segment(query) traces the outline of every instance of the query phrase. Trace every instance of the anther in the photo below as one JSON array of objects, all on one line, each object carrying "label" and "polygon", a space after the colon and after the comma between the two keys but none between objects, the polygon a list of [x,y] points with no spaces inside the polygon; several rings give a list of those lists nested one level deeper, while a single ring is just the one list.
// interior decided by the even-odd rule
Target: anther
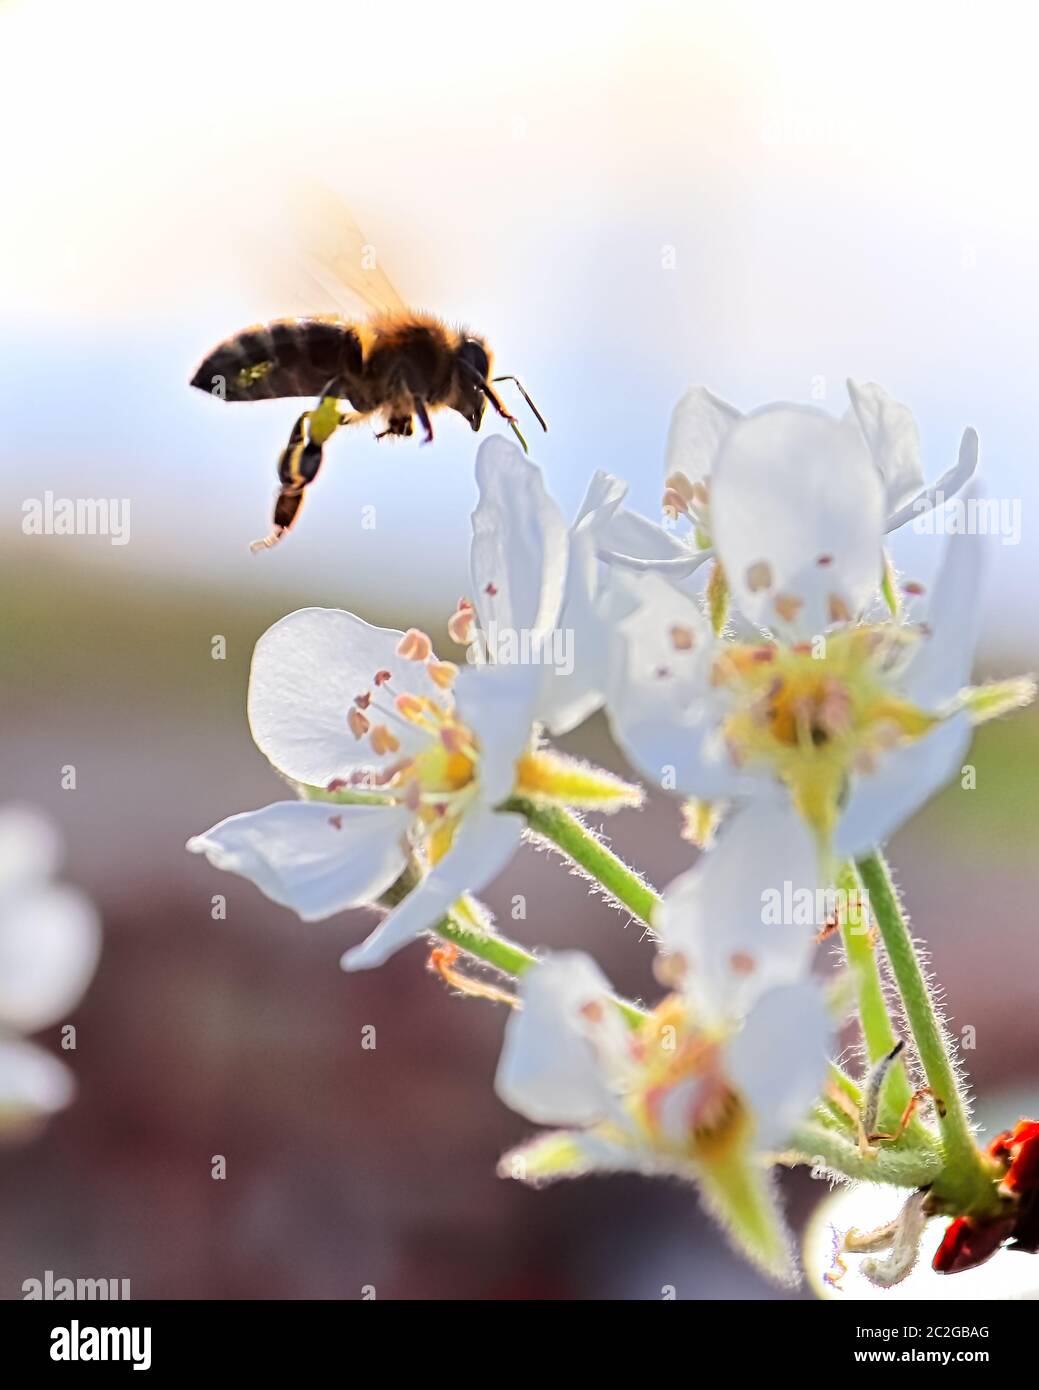
[{"label": "anther", "polygon": [[441,689],[448,689],[453,683],[458,674],[458,668],[454,663],[430,660],[426,668],[433,682]]},{"label": "anther", "polygon": [[386,725],[381,724],[373,727],[371,731],[371,746],[377,756],[381,756],[388,752],[398,751],[401,743]]},{"label": "anther", "polygon": [[778,615],[787,622],[792,622],[803,607],[803,600],[792,594],[778,594],[773,601],[773,605]]},{"label": "anther", "polygon": [[350,729],[356,739],[361,739],[368,731],[370,727],[369,719],[358,709],[352,706],[347,715],[347,722]]},{"label": "anther", "polygon": [[751,592],[756,592],[769,588],[773,581],[772,571],[768,562],[762,560],[751,564],[746,571],[746,583]]},{"label": "anther", "polygon": [[405,659],[426,662],[432,654],[432,643],[430,638],[424,633],[417,629],[411,628],[401,638],[396,649],[397,654]]}]

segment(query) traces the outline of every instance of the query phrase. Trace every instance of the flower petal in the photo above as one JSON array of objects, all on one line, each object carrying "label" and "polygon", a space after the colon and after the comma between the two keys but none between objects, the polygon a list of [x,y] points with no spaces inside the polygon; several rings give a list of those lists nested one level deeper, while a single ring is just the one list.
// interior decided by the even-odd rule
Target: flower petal
[{"label": "flower petal", "polygon": [[[700,858],[695,866],[668,885],[653,923],[665,952],[678,952],[686,966],[683,987],[691,999],[693,1018],[724,1022],[743,1017],[762,994],[777,985],[790,983],[806,973],[813,953],[815,931],[803,912],[793,916],[793,906],[807,893],[813,906],[819,883],[815,842],[791,806],[754,803],[737,812],[720,832],[716,846]],[[792,904],[790,915],[775,904]]]},{"label": "flower petal", "polygon": [[61,857],[61,837],[51,821],[33,807],[9,803],[0,808],[0,891],[17,884],[45,880],[57,870]]},{"label": "flower petal", "polygon": [[[392,690],[430,698],[443,697],[422,663],[405,659],[395,653],[401,632],[372,626],[343,610],[308,608],[291,613],[268,629],[257,643],[253,657],[248,696],[248,715],[253,737],[259,749],[289,780],[323,788],[333,779],[362,768],[377,769],[423,748],[430,735],[397,720],[391,726],[401,745],[400,750],[377,757],[366,740],[358,741],[346,720],[356,696],[373,690],[373,676],[382,670],[390,672]],[[393,695],[383,695],[382,702],[389,708]],[[368,712],[372,724],[379,721],[371,707]]]},{"label": "flower petal", "polygon": [[629,613],[615,622],[618,640],[617,660],[612,665],[607,709],[614,735],[625,752],[655,785],[705,799],[725,798],[737,794],[744,781],[716,740],[719,711],[710,676],[715,650],[715,638],[698,603],[653,573],[637,576],[616,576],[613,587],[630,595]]},{"label": "flower petal", "polygon": [[960,769],[971,738],[971,722],[968,713],[959,712],[917,741],[891,750],[873,774],[856,776],[849,799],[841,814],[834,837],[834,853],[845,858],[860,857],[881,845],[943,785]]},{"label": "flower petal", "polygon": [[519,844],[525,823],[521,816],[494,812],[478,806],[469,812],[458,827],[451,848],[421,881],[360,945],[346,952],[341,961],[342,968],[349,971],[376,967],[409,942],[432,928],[464,893],[478,891],[491,881],[506,865]]},{"label": "flower petal", "polygon": [[786,1141],[797,1124],[804,1119],[820,1093],[826,1078],[833,1030],[823,991],[817,984],[808,980],[779,986],[760,997],[741,1031],[726,1044],[725,1070],[755,1114],[754,1146],[760,1152],[775,1148]]},{"label": "flower petal", "polygon": [[0,895],[0,1024],[28,1034],[63,1019],[78,1003],[96,969],[102,939],[97,914],[89,900],[77,890],[64,886],[8,891]]},{"label": "flower petal", "polygon": [[567,529],[560,509],[547,492],[541,471],[515,444],[501,436],[491,436],[478,448],[475,474],[481,497],[472,515],[471,573],[478,619],[486,632],[495,624],[497,629],[543,637],[555,626],[562,602],[567,565]]},{"label": "flower petal", "polygon": [[718,450],[733,424],[742,418],[740,412],[701,386],[694,386],[683,395],[672,412],[666,446],[666,475],[681,471],[691,483],[709,480]]},{"label": "flower petal", "polygon": [[975,429],[967,428],[961,439],[957,462],[940,477],[934,485],[924,488],[906,504],[890,515],[885,525],[886,532],[893,531],[907,522],[925,514],[958,494],[974,475],[977,468],[979,455],[979,440]]},{"label": "flower petal", "polygon": [[895,512],[920,491],[924,481],[920,458],[919,432],[912,414],[906,406],[892,399],[884,389],[875,383],[860,384],[848,379],[847,387],[854,412],[884,484],[886,515]]},{"label": "flower petal", "polygon": [[[985,537],[975,534],[953,534],[947,541],[941,566],[935,579],[927,615],[927,633],[903,676],[902,685],[907,698],[925,709],[937,709],[950,700],[968,683],[980,629],[982,585],[985,560]],[[975,480],[965,491],[962,500],[966,504],[980,496],[980,486]]]},{"label": "flower petal", "polygon": [[53,1114],[68,1106],[75,1093],[75,1080],[68,1068],[42,1048],[18,1038],[0,1037],[0,1135],[8,1123],[18,1124],[26,1119]]},{"label": "flower petal", "polygon": [[[511,1108],[536,1123],[550,1125],[588,1125],[608,1117],[615,1103],[607,1059],[597,1045],[599,1033],[613,1022],[623,1035],[625,1026],[610,1000],[610,985],[596,963],[583,952],[569,951],[553,954],[526,973],[521,982],[522,1008],[512,1013],[507,1021],[504,1045],[495,1080],[496,1094]],[[616,1039],[609,1050],[621,1044]]]},{"label": "flower petal", "polygon": [[492,806],[513,792],[516,779],[516,761],[531,743],[541,689],[552,673],[547,668],[535,665],[488,665],[460,671],[454,686],[457,716],[475,735],[480,748],[478,774],[484,799]]},{"label": "flower petal", "polygon": [[412,813],[400,806],[368,806],[285,800],[255,811],[231,816],[187,843],[189,851],[205,854],[213,866],[248,877],[269,899],[296,912],[303,921],[318,921],[344,910],[374,903],[398,878],[406,863],[404,844]]},{"label": "flower petal", "polygon": [[841,423],[810,408],[785,405],[767,407],[735,423],[723,444],[712,479],[711,524],[715,548],[736,601],[745,615],[762,627],[794,635],[815,635],[845,616],[856,617],[877,592],[882,574],[883,487],[860,430],[852,419]]},{"label": "flower petal", "polygon": [[607,1135],[594,1130],[563,1129],[541,1134],[503,1155],[497,1166],[497,1176],[540,1186],[560,1179],[582,1177],[593,1173],[650,1172],[653,1167],[653,1156],[636,1148],[623,1145]]},{"label": "flower petal", "polygon": [[602,602],[606,567],[599,555],[601,539],[617,514],[627,491],[627,484],[600,469],[593,475],[571,532],[566,583],[557,627],[571,642],[572,670],[556,666],[544,684],[537,712],[552,734],[567,733],[600,707],[605,699],[613,632]]}]

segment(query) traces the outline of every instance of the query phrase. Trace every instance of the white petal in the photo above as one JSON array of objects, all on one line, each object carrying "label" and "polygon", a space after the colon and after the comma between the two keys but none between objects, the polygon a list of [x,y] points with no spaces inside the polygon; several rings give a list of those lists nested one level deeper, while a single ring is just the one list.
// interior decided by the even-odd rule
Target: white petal
[{"label": "white petal", "polygon": [[759,1150],[771,1149],[785,1142],[794,1128],[806,1117],[825,1083],[832,1040],[832,1027],[823,992],[816,983],[806,981],[778,987],[768,992],[757,1003],[741,1031],[726,1046],[725,1071],[754,1111],[756,1122],[754,1145]]},{"label": "white petal", "polygon": [[712,537],[735,600],[746,616],[763,627],[796,636],[821,633],[846,611],[856,617],[876,594],[882,575],[883,488],[861,433],[854,421],[837,422],[819,411],[786,405],[767,407],[739,421],[728,434],[714,469],[711,500]]},{"label": "white petal", "polygon": [[52,1114],[66,1107],[75,1095],[75,1083],[72,1073],[58,1059],[34,1044],[19,1039],[0,1037],[0,1136],[9,1118],[16,1123],[26,1118]]},{"label": "white petal", "polygon": [[957,462],[930,487],[925,488],[888,518],[884,529],[889,532],[941,505],[958,494],[974,475],[977,468],[979,452],[979,440],[975,430],[968,428],[962,436]]},{"label": "white petal", "polygon": [[719,447],[733,424],[741,418],[741,413],[703,387],[697,386],[687,391],[674,408],[669,427],[666,449],[666,475],[681,471],[691,482],[704,481],[710,478]]},{"label": "white petal", "polygon": [[841,814],[834,838],[835,853],[842,858],[859,857],[881,845],[943,785],[960,769],[971,738],[970,716],[960,711],[918,741],[890,750],[873,775],[855,777],[848,802]]},{"label": "white petal", "polygon": [[61,838],[53,823],[41,813],[32,807],[15,804],[0,806],[0,891],[18,883],[38,881],[48,878],[57,870],[61,857]]},{"label": "white petal", "polygon": [[269,899],[296,912],[303,921],[321,920],[346,909],[372,904],[394,883],[406,864],[404,841],[413,814],[403,807],[346,805],[286,800],[255,811],[232,816],[187,843],[189,851],[205,854],[213,866],[248,877]]},{"label": "white petal", "polygon": [[[941,566],[935,579],[927,615],[927,632],[900,683],[907,698],[924,709],[937,709],[956,695],[969,681],[980,629],[982,588],[986,538],[977,534],[955,534],[948,538]],[[961,499],[966,505],[980,495],[979,485],[974,481]]]},{"label": "white petal", "polygon": [[624,1026],[609,1000],[610,985],[595,962],[585,953],[573,951],[554,954],[526,973],[521,982],[522,1009],[511,1013],[506,1028],[504,1045],[495,1080],[496,1093],[508,1106],[537,1124],[587,1125],[609,1115],[613,1102],[608,1063],[597,1048],[595,1023],[581,1011],[591,1009],[606,1022],[612,1015],[622,1030]]},{"label": "white petal", "polygon": [[601,525],[604,518],[614,515],[627,495],[628,484],[621,479],[603,470],[597,470],[592,476],[572,527],[571,534]]},{"label": "white petal", "polygon": [[599,557],[600,539],[626,496],[627,484],[600,470],[593,475],[570,535],[568,567],[563,601],[557,629],[570,644],[571,670],[557,663],[542,688],[538,715],[552,734],[569,732],[602,705],[605,698],[613,633],[608,614],[601,605],[605,567]]},{"label": "white petal", "polygon": [[493,805],[511,794],[516,782],[515,763],[531,742],[540,693],[547,676],[546,668],[536,665],[489,665],[460,671],[454,686],[457,716],[474,734],[480,747],[478,774],[484,800]]},{"label": "white petal", "polygon": [[401,632],[372,626],[343,610],[311,608],[293,612],[266,631],[257,643],[253,657],[248,696],[248,716],[255,743],[276,768],[293,781],[321,787],[360,768],[378,768],[421,749],[428,741],[428,734],[391,718],[390,726],[402,749],[376,758],[367,739],[357,741],[346,719],[356,696],[373,690],[373,706],[366,711],[372,725],[380,722],[378,706],[392,707],[392,694],[373,689],[373,676],[382,669],[391,672],[392,691],[442,700],[444,695],[432,682],[423,664],[395,655]]},{"label": "white petal", "polygon": [[521,816],[494,812],[478,806],[467,814],[457,830],[451,847],[443,858],[361,944],[345,953],[340,963],[345,970],[367,969],[380,965],[399,949],[431,928],[464,893],[480,891],[503,869],[518,847],[525,823]]},{"label": "white petal", "polygon": [[815,927],[805,917],[804,904],[814,905],[819,884],[816,848],[811,836],[790,806],[753,803],[738,812],[724,826],[716,846],[700,858],[696,865],[669,885],[654,920],[664,951],[680,953],[688,968],[683,987],[690,998],[694,1018],[722,1021],[743,1017],[758,996],[775,986],[796,980],[807,971],[814,948]]},{"label": "white petal", "polygon": [[480,497],[472,516],[471,576],[474,588],[473,598],[481,626],[537,635],[548,633],[556,623],[562,602],[567,563],[567,529],[560,509],[546,491],[541,471],[516,445],[501,436],[491,436],[479,447],[475,469]]},{"label": "white petal", "polygon": [[[708,799],[735,795],[744,781],[716,740],[720,708],[709,679],[716,641],[697,601],[679,592],[657,574],[615,576],[615,585],[632,596],[631,612],[616,623],[618,653],[610,674],[608,713],[616,740],[654,785]],[[675,631],[685,633],[693,642],[686,650],[676,646]]]},{"label": "white petal", "polygon": [[885,497],[885,512],[890,515],[918,493],[923,484],[918,428],[912,414],[906,406],[894,400],[876,383],[858,384],[849,379],[847,386],[853,409],[884,483]]},{"label": "white petal", "polygon": [[28,1034],[65,1018],[78,1003],[94,973],[100,950],[101,935],[96,911],[86,896],[69,886],[44,887],[26,890],[12,889],[0,896],[0,1024]]}]

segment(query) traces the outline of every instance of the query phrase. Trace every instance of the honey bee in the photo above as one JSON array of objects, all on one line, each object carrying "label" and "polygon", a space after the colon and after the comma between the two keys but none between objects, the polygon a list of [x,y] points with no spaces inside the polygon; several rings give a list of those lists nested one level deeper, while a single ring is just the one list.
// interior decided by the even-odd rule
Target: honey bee
[{"label": "honey bee", "polygon": [[[273,547],[296,521],[306,489],[318,475],[326,443],[339,428],[382,415],[384,424],[375,437],[412,436],[417,418],[426,444],[433,440],[432,414],[445,408],[459,413],[476,432],[480,429],[487,401],[510,426],[526,451],[527,444],[516,420],[494,389],[496,382],[513,381],[543,430],[547,424],[516,375],[492,376],[493,354],[485,338],[428,313],[410,309],[380,267],[356,223],[334,197],[312,188],[296,196],[307,205],[311,246],[294,250],[309,279],[345,311],[280,318],[242,330],[219,344],[205,358],[190,381],[192,386],[231,402],[317,396],[317,404],[298,418],[278,462],[279,487],[270,535],[252,544],[253,551]],[[344,291],[366,310],[366,317],[351,317],[343,297]]]}]

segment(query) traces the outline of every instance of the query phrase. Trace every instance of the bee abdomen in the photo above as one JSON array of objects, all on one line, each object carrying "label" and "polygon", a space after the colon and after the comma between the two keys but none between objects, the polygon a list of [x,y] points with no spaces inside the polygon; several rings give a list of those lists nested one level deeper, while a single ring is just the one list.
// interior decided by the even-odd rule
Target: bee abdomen
[{"label": "bee abdomen", "polygon": [[363,365],[363,350],[357,331],[345,320],[314,318],[276,320],[247,329],[223,341],[203,360],[192,379],[191,386],[231,401],[252,401],[277,398],[318,396],[333,378],[357,378]]}]

